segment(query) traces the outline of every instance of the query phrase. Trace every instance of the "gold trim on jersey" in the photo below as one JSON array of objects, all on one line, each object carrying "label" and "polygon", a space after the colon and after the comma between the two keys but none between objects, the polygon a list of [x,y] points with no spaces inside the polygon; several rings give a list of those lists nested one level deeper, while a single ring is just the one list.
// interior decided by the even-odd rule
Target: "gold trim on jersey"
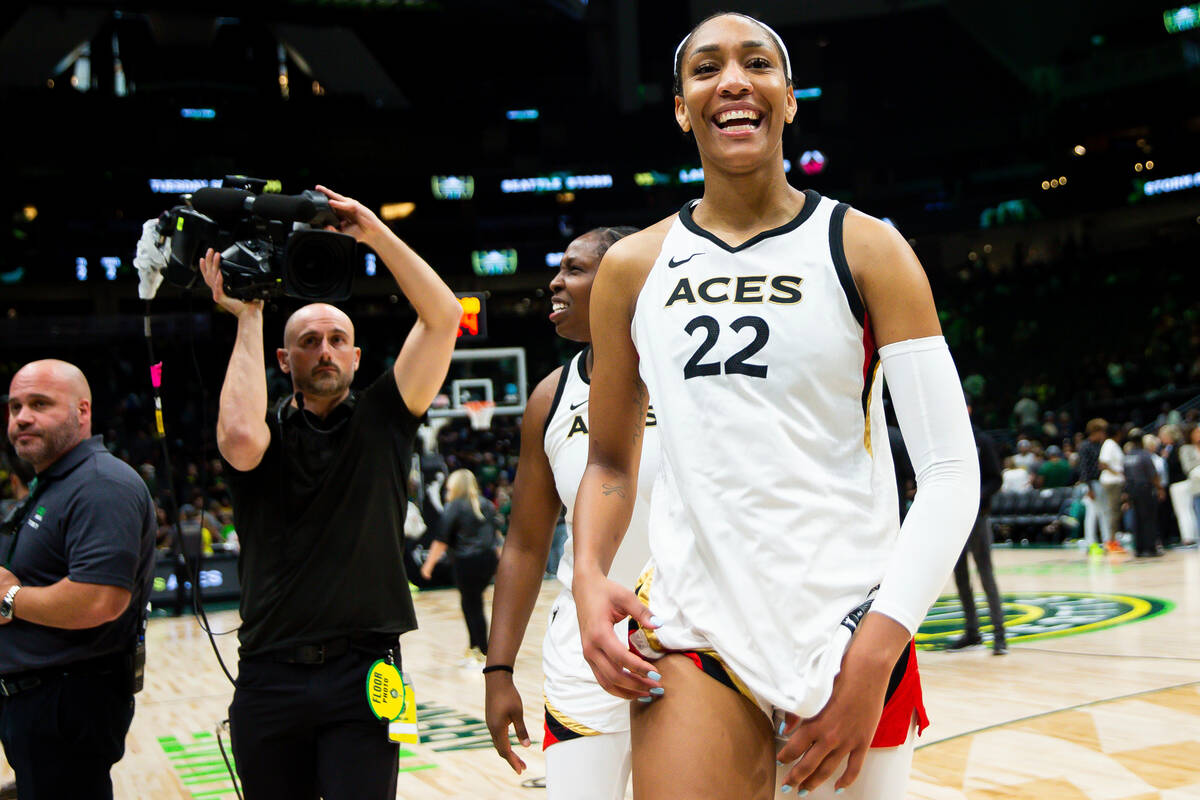
[{"label": "gold trim on jersey", "polygon": [[553,705],[548,699],[544,693],[543,696],[544,704],[548,713],[560,724],[564,727],[582,736],[591,736],[602,735],[603,732],[595,730],[572,719],[564,714]]},{"label": "gold trim on jersey", "polygon": [[875,368],[871,375],[870,385],[867,392],[867,406],[865,411],[864,432],[864,446],[869,455],[873,456],[872,443],[871,420],[871,407],[873,400],[873,391],[878,373],[882,365],[881,361],[875,364]]},{"label": "gold trim on jersey", "polygon": [[[650,605],[649,594],[654,575],[654,567],[650,566],[640,575],[636,583],[638,599],[649,609]],[[651,629],[639,626],[640,630],[645,636],[649,645],[658,652],[666,650]]]},{"label": "gold trim on jersey", "polygon": [[[727,664],[716,651],[710,648],[703,648],[690,651],[708,656],[715,660],[734,685],[737,691],[756,705],[760,702],[748,687]],[[646,607],[650,606],[649,594],[655,568],[651,566],[644,571],[635,584],[638,598]],[[664,655],[689,651],[674,651],[664,647],[652,630],[639,625],[638,629],[646,638],[651,648]]]}]

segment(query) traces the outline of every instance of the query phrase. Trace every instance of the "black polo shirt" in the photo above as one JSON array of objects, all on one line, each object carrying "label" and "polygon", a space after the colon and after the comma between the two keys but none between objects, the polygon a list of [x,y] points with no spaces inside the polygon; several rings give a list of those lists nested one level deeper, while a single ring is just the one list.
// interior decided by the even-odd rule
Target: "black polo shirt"
[{"label": "black polo shirt", "polygon": [[[34,624],[19,618],[0,628],[0,675],[40,669],[133,649],[140,614],[148,601],[153,575],[155,534],[157,529],[153,499],[135,470],[106,451],[101,436],[93,436],[79,444],[37,477],[42,487],[18,534],[10,569],[25,586],[49,586],[68,576],[73,582],[116,586],[132,592],[128,609],[116,620],[90,629],[68,630]],[[8,554],[9,542],[0,543],[0,557]],[[20,615],[21,597],[19,593],[14,604]]]},{"label": "black polo shirt", "polygon": [[407,479],[418,420],[405,405],[390,369],[364,391],[347,399],[322,420],[308,412],[286,407],[269,413],[270,442],[260,464],[250,471],[227,470],[241,550],[239,562],[241,601],[240,655],[247,657],[302,644],[315,644],[338,638],[402,633],[417,628],[403,557],[403,524],[407,503]]}]

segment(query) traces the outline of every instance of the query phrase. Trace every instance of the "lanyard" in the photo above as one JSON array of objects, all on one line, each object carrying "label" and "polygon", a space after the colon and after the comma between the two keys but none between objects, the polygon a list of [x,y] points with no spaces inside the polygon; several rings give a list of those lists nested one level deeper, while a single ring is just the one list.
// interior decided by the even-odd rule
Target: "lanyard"
[{"label": "lanyard", "polygon": [[11,532],[12,538],[3,565],[4,569],[9,569],[18,539],[18,535],[26,518],[49,481],[36,477],[30,482],[28,494],[21,504],[15,507],[5,519],[2,525],[3,532],[7,533]]}]

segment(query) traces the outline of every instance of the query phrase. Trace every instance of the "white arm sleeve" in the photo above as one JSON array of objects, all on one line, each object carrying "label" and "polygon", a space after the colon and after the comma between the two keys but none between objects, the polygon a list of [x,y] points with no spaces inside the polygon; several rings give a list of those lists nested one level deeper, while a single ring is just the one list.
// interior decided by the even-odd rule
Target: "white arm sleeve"
[{"label": "white arm sleeve", "polygon": [[978,511],[980,474],[976,449],[959,377],[943,336],[898,341],[880,348],[879,353],[897,417],[916,476],[916,497],[905,519],[871,610],[886,614],[914,634],[946,582],[972,528]]}]

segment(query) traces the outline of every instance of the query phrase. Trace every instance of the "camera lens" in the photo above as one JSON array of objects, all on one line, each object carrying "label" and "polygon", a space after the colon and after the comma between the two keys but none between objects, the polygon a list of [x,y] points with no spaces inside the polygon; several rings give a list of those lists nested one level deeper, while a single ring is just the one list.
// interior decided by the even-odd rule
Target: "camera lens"
[{"label": "camera lens", "polygon": [[342,279],[335,267],[340,260],[340,250],[321,238],[307,237],[290,250],[290,259],[291,279],[296,289],[305,293],[315,296],[327,294]]},{"label": "camera lens", "polygon": [[344,234],[328,231],[302,230],[293,232],[288,239],[285,252],[284,279],[286,294],[303,299],[329,301],[349,297],[355,260],[355,242],[353,238]]}]

